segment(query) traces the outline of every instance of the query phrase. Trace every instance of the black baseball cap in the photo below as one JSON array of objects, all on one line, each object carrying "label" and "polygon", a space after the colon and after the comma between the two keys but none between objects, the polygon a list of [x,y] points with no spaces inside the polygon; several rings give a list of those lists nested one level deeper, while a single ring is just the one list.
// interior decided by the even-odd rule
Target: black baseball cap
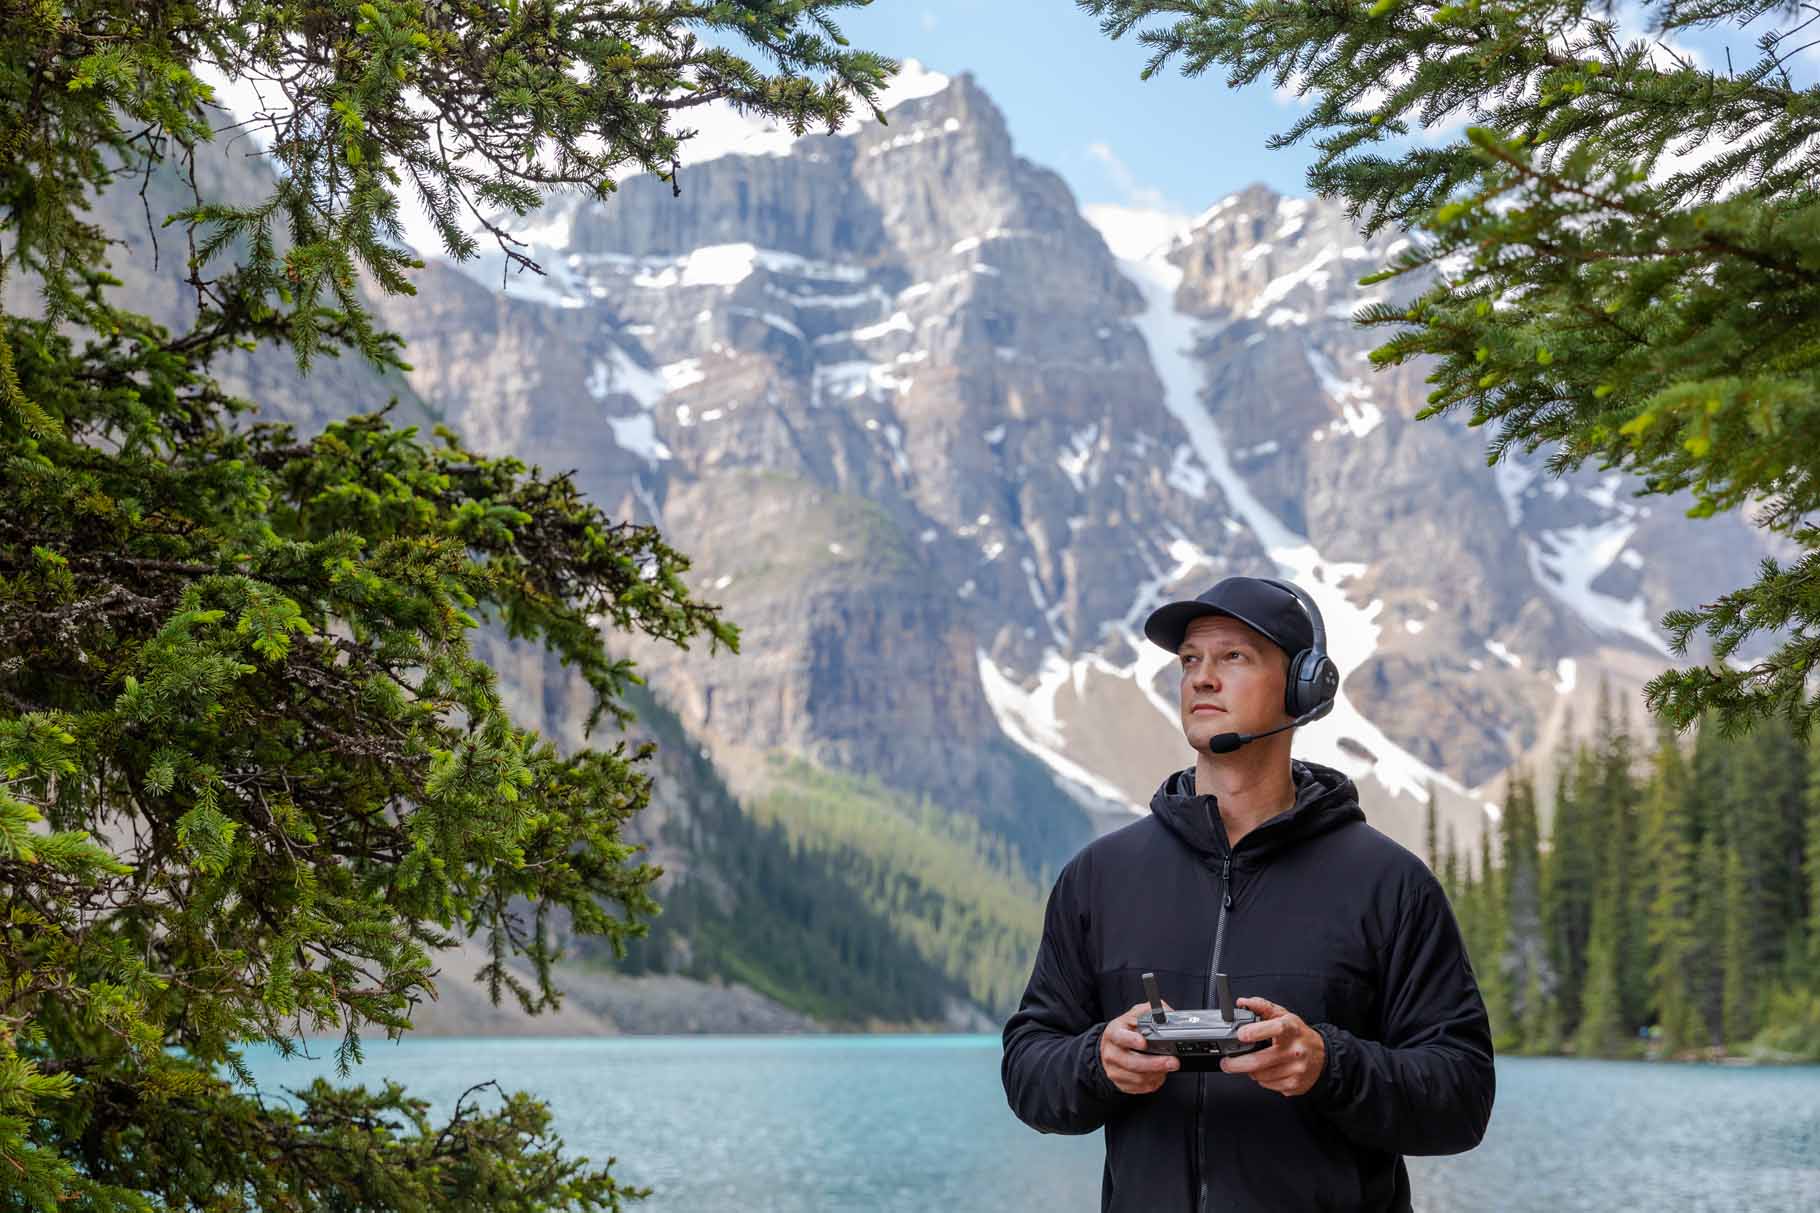
[{"label": "black baseball cap", "polygon": [[1299,599],[1289,590],[1258,577],[1234,576],[1223,579],[1194,599],[1169,603],[1154,610],[1143,625],[1146,638],[1173,654],[1178,652],[1191,620],[1208,615],[1224,615],[1240,620],[1268,638],[1290,656],[1313,646],[1313,622]]}]

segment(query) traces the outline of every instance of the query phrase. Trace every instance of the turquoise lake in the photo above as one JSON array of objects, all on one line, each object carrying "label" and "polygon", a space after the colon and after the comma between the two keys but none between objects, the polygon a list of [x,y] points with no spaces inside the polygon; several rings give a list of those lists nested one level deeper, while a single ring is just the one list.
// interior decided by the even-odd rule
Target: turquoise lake
[{"label": "turquoise lake", "polygon": [[[531,1039],[366,1041],[367,1058],[348,1081],[398,1080],[445,1111],[468,1086],[493,1079],[548,1101],[569,1150],[598,1159],[617,1156],[616,1175],[655,1191],[635,1208],[651,1213],[865,1210],[910,1213],[1004,1210],[1087,1213],[1097,1210],[1102,1137],[1041,1136],[1017,1122],[1005,1104],[998,1077],[999,1041],[991,1036]],[[1820,1211],[1820,1067],[1754,1068],[1518,1058],[1500,1061],[1497,1107],[1484,1145],[1465,1156],[1410,1159],[1418,1211],[1741,1210],[1771,1213]],[[312,1042],[315,1061],[251,1052],[250,1067],[267,1095],[334,1073],[331,1042]]]}]

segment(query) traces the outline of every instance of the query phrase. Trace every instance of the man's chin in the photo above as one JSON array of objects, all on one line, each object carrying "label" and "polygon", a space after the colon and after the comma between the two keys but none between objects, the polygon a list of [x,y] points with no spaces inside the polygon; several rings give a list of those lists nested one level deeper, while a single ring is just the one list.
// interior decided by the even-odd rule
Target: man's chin
[{"label": "man's chin", "polygon": [[1184,725],[1184,735],[1191,747],[1199,751],[1204,751],[1207,741],[1217,735],[1228,732],[1239,731],[1232,727],[1223,713],[1211,716],[1197,716]]}]

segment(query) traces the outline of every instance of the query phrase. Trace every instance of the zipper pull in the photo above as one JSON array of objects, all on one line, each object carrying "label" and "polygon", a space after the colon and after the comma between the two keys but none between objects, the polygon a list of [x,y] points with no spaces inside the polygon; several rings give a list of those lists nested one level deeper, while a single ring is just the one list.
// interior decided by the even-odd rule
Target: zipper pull
[{"label": "zipper pull", "polygon": [[1223,908],[1230,910],[1233,904],[1230,883],[1231,859],[1228,857],[1223,860],[1222,876]]}]

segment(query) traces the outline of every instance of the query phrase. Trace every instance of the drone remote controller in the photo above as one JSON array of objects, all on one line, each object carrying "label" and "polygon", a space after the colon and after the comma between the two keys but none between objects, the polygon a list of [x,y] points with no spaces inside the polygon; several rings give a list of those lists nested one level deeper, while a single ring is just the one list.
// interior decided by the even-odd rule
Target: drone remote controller
[{"label": "drone remote controller", "polygon": [[1182,1071],[1217,1070],[1221,1059],[1255,1052],[1271,1046],[1269,1041],[1242,1041],[1237,1034],[1239,1027],[1259,1020],[1253,1011],[1236,1008],[1225,973],[1216,973],[1214,978],[1218,1004],[1217,1009],[1165,1010],[1153,971],[1141,975],[1151,1012],[1138,1020],[1138,1032],[1145,1038],[1149,1052],[1179,1057]]}]

